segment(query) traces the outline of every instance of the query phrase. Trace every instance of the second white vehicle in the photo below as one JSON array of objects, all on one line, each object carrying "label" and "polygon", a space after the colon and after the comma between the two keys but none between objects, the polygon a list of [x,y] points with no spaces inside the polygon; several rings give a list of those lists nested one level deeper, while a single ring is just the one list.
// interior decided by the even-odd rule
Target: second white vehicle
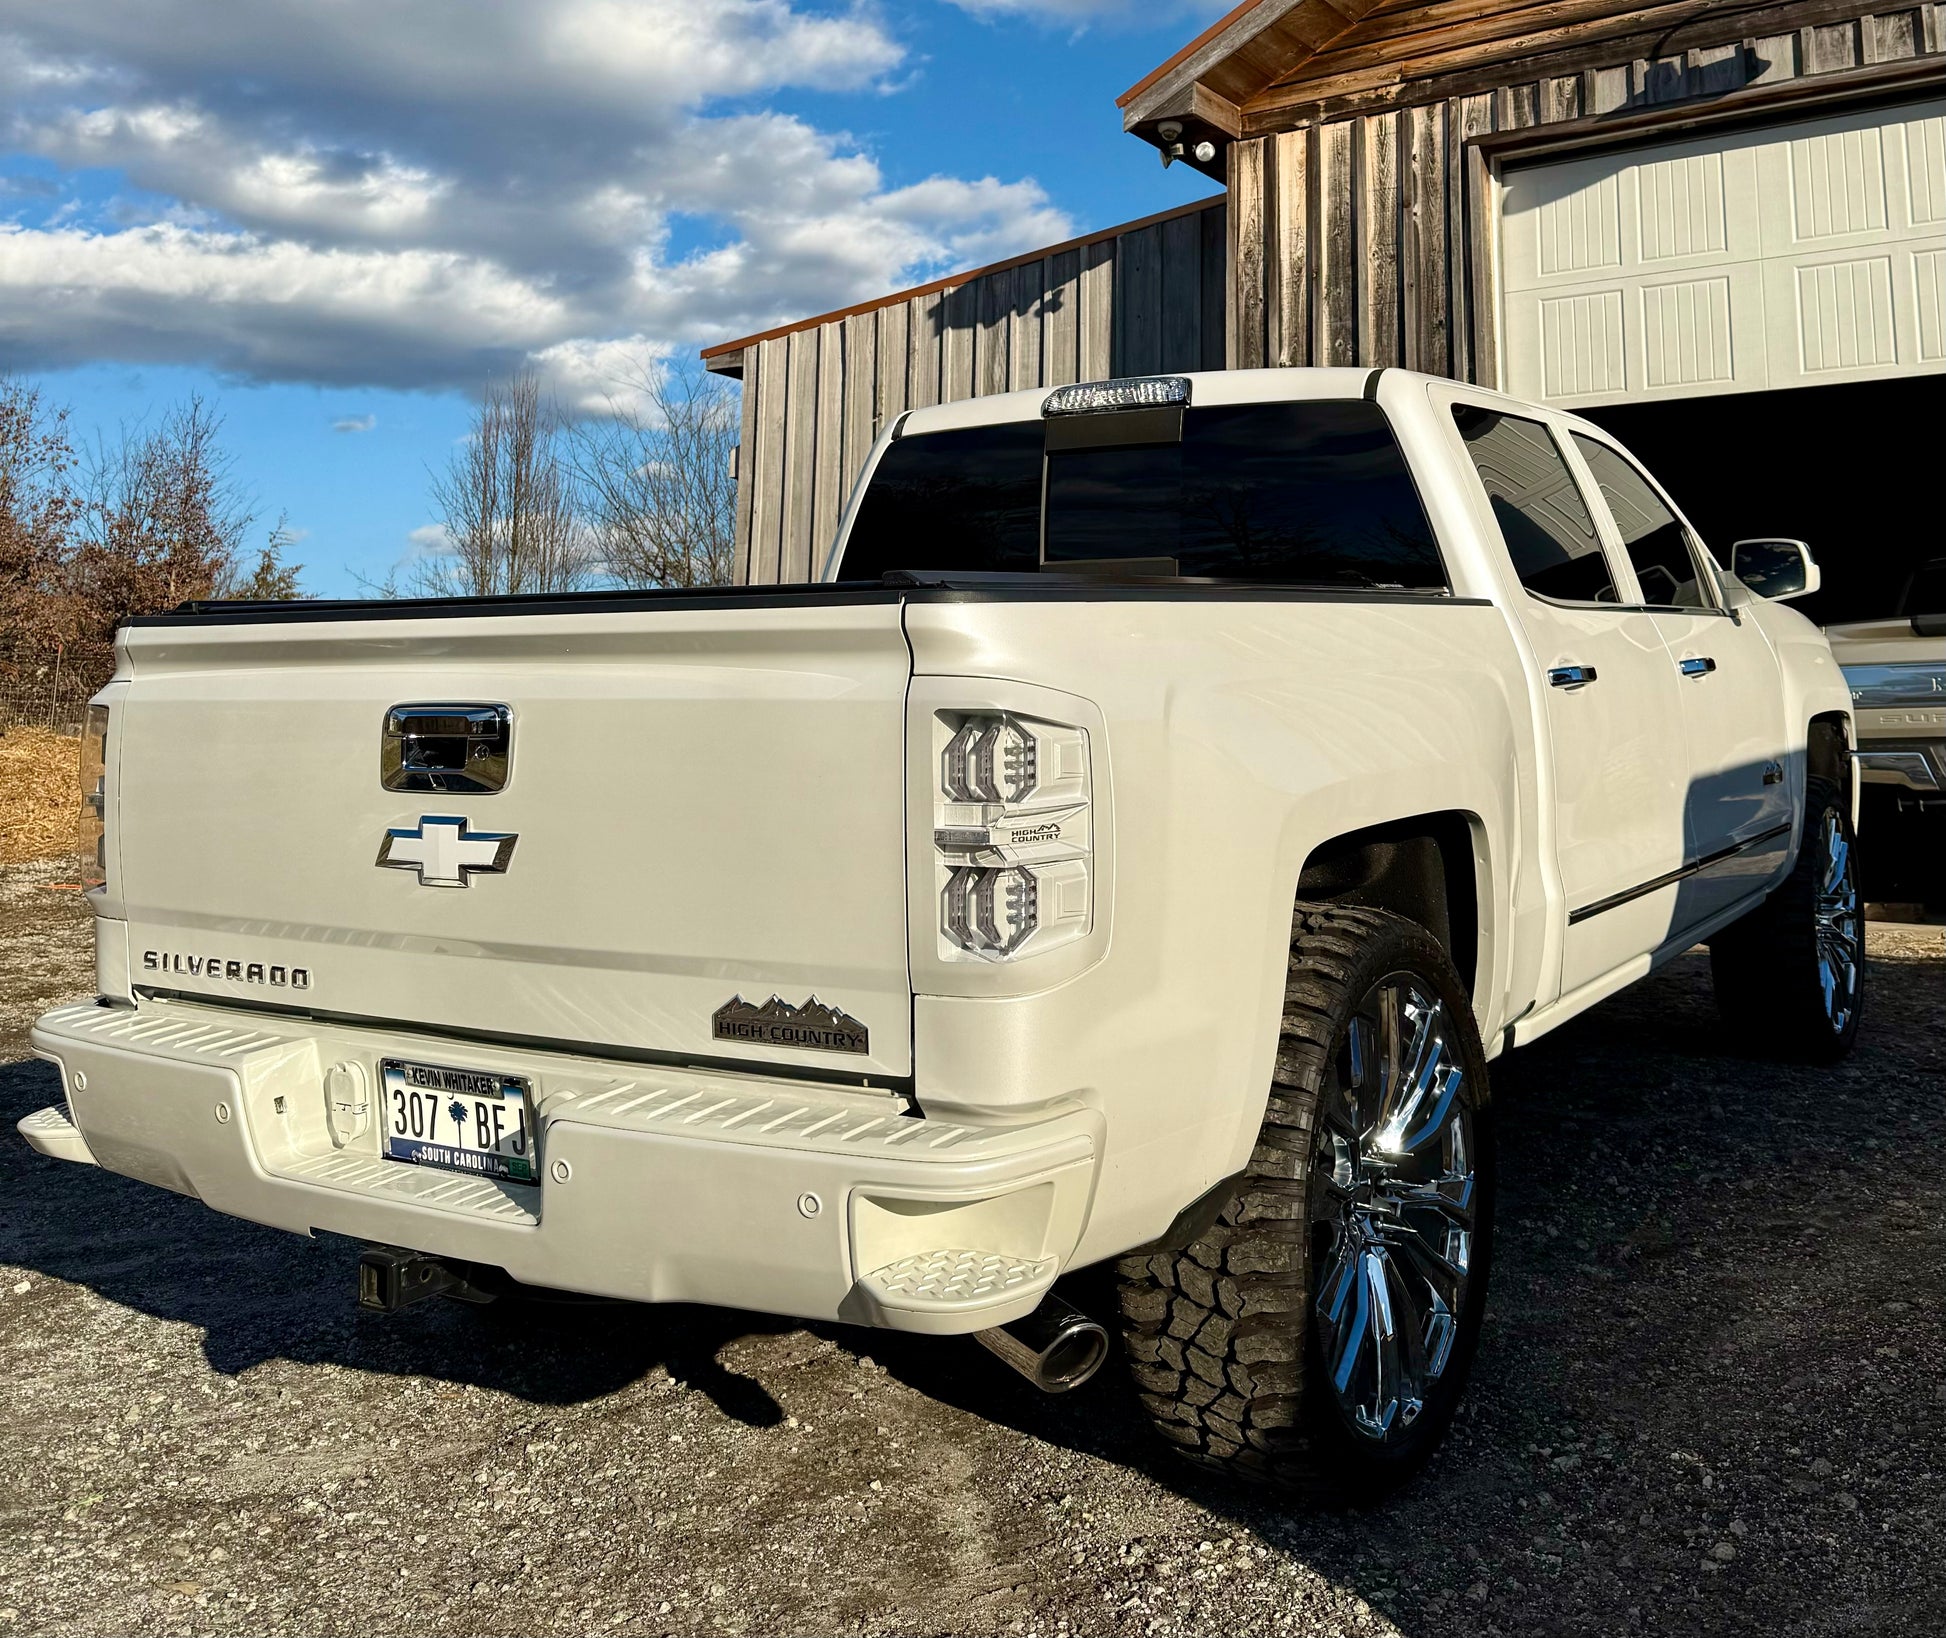
[{"label": "second white vehicle", "polygon": [[378,604],[200,605],[128,627],[90,739],[99,1000],[43,1017],[33,1045],[60,1067],[65,1101],[23,1123],[37,1149],[141,1178],[258,1223],[359,1236],[368,1304],[551,1288],[641,1301],[697,1301],[937,1335],[973,1332],[1047,1388],[1073,1387],[1107,1350],[1104,1329],[1053,1295],[1065,1271],[1119,1258],[1122,1345],[1160,1435],[1203,1465],[1292,1485],[1372,1493],[1414,1469],[1448,1425],[1472,1358],[1486,1292],[1496,1179],[1488,1064],[1705,939],[1727,1015],[1767,1049],[1830,1060],[1851,1045],[1863,999],[1849,693],[1818,630],[1725,572],[1628,452],[1577,418],[1405,371],[1304,370],[1119,380],[913,410],[882,436],[819,586]]},{"label": "second white vehicle", "polygon": [[1873,838],[1873,877],[1863,885],[1878,898],[1946,905],[1946,555],[1921,562],[1907,578],[1892,611],[1882,619],[1846,621],[1826,629],[1850,688],[1857,722],[1861,801]]}]

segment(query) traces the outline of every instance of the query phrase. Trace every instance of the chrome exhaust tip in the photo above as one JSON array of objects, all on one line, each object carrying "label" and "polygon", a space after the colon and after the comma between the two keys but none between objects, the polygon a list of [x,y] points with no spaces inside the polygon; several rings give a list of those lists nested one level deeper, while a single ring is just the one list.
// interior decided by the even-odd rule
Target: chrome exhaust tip
[{"label": "chrome exhaust tip", "polygon": [[1106,1360],[1109,1347],[1108,1333],[1099,1323],[1050,1293],[1033,1312],[1011,1323],[974,1333],[976,1340],[1046,1394],[1069,1392],[1089,1380]]}]

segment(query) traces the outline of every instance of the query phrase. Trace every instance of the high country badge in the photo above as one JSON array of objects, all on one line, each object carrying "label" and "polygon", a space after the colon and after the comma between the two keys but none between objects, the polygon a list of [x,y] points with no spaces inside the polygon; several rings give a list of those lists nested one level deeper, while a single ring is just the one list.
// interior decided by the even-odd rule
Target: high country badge
[{"label": "high country badge", "polygon": [[869,1051],[868,1029],[859,1020],[810,996],[800,1007],[791,1005],[775,995],[760,1005],[748,1003],[739,995],[713,1013],[713,1034],[716,1039],[754,1045],[865,1054]]}]

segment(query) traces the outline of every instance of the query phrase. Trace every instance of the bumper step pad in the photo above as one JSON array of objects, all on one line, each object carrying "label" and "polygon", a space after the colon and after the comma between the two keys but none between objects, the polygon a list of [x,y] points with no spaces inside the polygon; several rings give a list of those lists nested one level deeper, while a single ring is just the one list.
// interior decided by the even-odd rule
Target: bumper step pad
[{"label": "bumper step pad", "polygon": [[97,1164],[83,1135],[72,1123],[61,1108],[49,1106],[22,1118],[16,1128],[31,1148],[48,1157],[89,1165]]},{"label": "bumper step pad", "polygon": [[906,1309],[953,1309],[1051,1285],[1059,1264],[1056,1258],[1029,1260],[976,1250],[948,1249],[905,1257],[863,1277],[885,1305]]}]

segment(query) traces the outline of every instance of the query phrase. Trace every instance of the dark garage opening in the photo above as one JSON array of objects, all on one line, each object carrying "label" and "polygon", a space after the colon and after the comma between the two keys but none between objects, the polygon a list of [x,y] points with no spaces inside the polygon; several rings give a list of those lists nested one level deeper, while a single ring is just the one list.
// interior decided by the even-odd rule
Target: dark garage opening
[{"label": "dark garage opening", "polygon": [[1917,561],[1946,552],[1946,374],[1588,409],[1578,412],[1618,436],[1658,478],[1726,565],[1732,541],[1766,535],[1804,539],[1823,571],[1823,591],[1795,605],[1822,624],[1887,616]]}]

